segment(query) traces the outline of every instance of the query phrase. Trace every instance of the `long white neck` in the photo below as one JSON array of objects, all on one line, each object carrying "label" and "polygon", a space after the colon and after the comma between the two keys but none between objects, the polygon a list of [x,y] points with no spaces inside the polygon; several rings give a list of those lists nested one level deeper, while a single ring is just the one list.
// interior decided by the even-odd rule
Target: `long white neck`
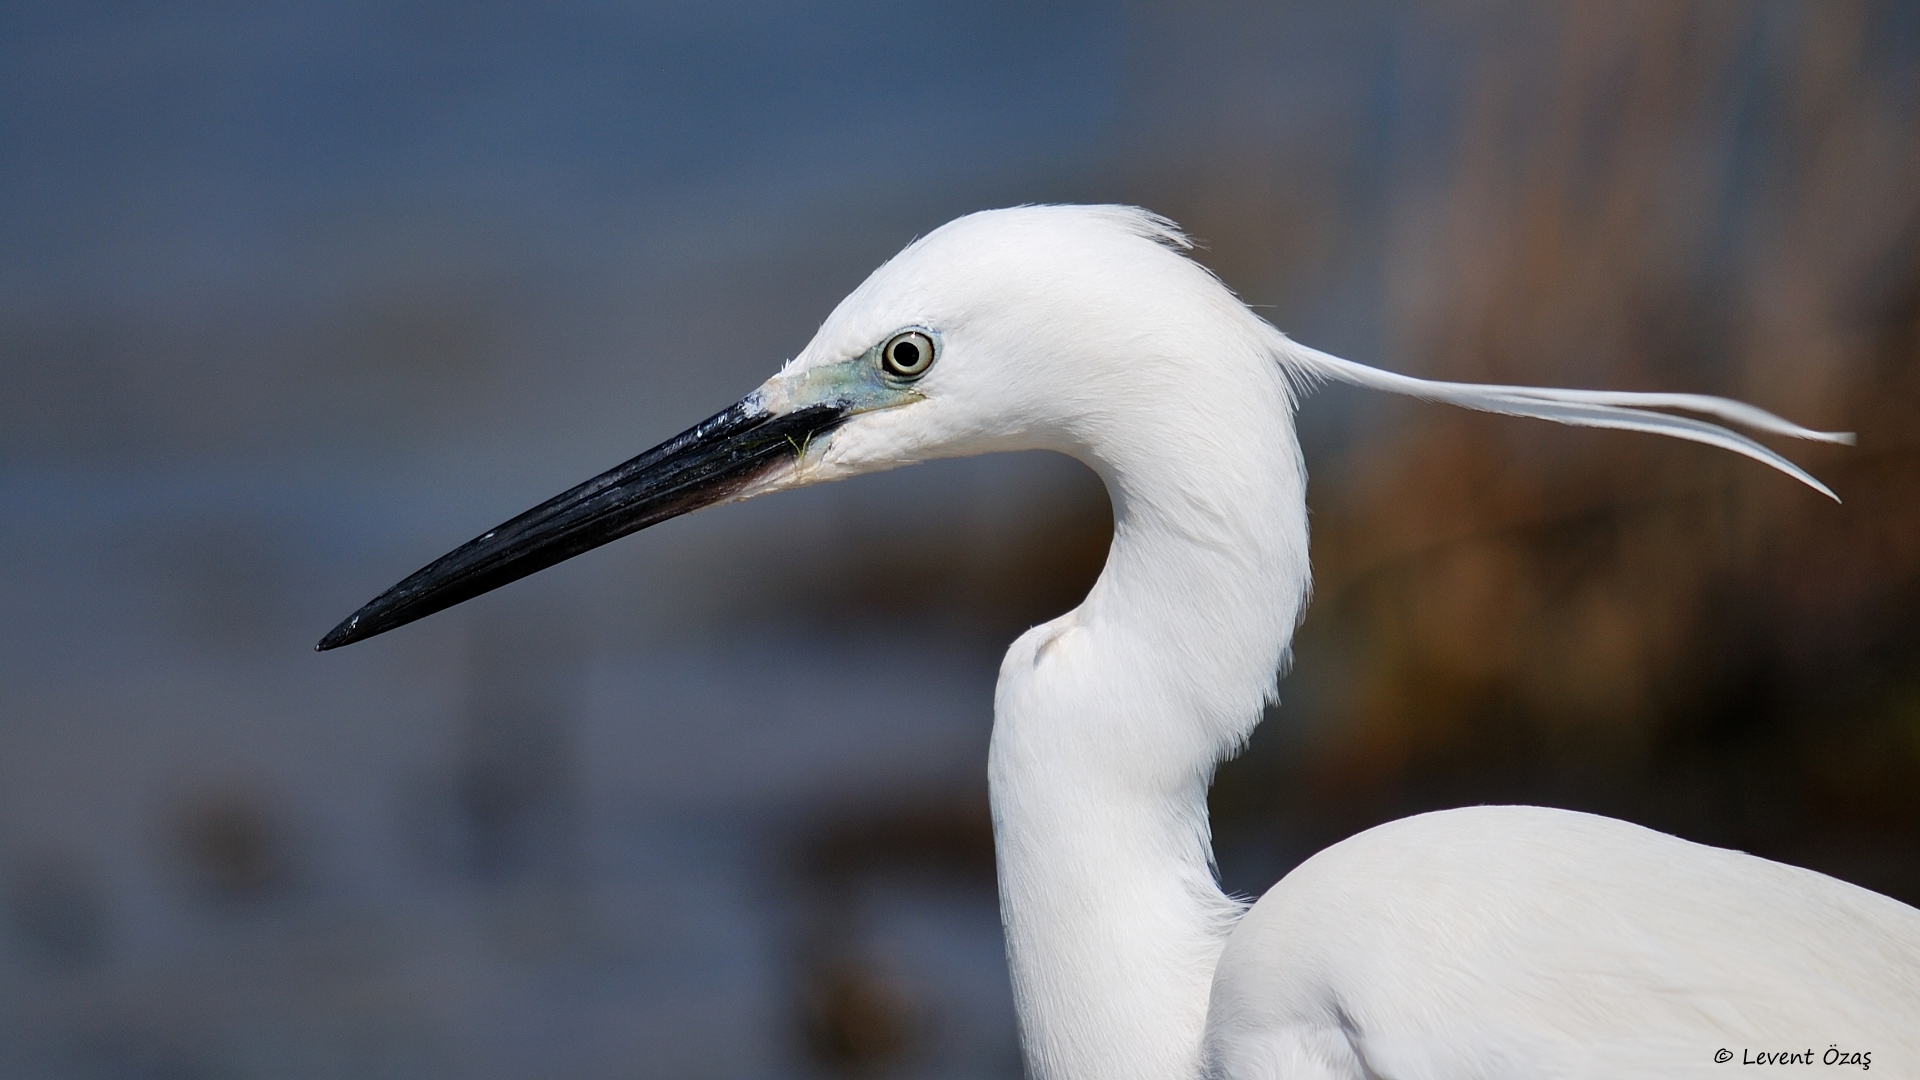
[{"label": "long white neck", "polygon": [[1261,357],[1253,387],[1236,378],[1220,394],[1205,388],[1129,417],[1127,439],[1077,449],[1106,479],[1115,510],[1115,537],[1104,572],[1082,607],[1023,636],[1008,653],[999,679],[990,769],[1004,923],[1026,1057],[1035,1080],[1103,1080],[1195,1078],[1212,974],[1224,939],[1241,907],[1220,891],[1213,873],[1205,794],[1216,765],[1249,734],[1270,694],[1308,588],[1304,480],[1286,388],[1271,360]]}]

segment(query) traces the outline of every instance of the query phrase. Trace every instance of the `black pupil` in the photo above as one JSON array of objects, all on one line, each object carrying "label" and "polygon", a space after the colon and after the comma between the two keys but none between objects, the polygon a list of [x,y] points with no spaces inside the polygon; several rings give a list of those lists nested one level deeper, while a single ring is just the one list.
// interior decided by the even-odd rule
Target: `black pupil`
[{"label": "black pupil", "polygon": [[901,341],[894,346],[894,359],[897,366],[907,370],[916,366],[920,359],[920,349],[910,341]]}]

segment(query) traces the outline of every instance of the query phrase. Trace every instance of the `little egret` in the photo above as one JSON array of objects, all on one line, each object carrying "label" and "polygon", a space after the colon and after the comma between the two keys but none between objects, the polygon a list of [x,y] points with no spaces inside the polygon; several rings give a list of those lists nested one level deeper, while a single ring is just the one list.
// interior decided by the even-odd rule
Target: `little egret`
[{"label": "little egret", "polygon": [[1425,381],[1356,364],[1297,344],[1259,318],[1185,252],[1190,244],[1171,222],[1133,207],[1030,206],[964,216],[911,244],[845,298],[799,355],[748,397],[688,431],[472,540],[386,591],[320,641],[324,650],[382,633],[657,522],[708,505],[943,457],[1028,449],[1062,451],[1095,469],[1113,501],[1114,536],[1103,572],[1080,607],[1017,638],[999,672],[989,765],[1003,920],[1024,1052],[1036,1079],[1648,1077],[1707,1075],[1729,1056],[1809,1052],[1920,1077],[1920,911],[1833,878],[1600,817],[1540,807],[1477,807],[1426,814],[1368,830],[1308,859],[1249,908],[1221,892],[1212,870],[1206,792],[1216,766],[1245,742],[1273,695],[1309,586],[1305,471],[1292,419],[1298,393],[1331,379],[1499,413],[1676,436],[1746,454],[1830,495],[1820,482],[1764,446],[1713,422],[1654,410],[1675,409],[1777,435],[1840,442],[1743,403],[1697,395],[1581,391]]}]

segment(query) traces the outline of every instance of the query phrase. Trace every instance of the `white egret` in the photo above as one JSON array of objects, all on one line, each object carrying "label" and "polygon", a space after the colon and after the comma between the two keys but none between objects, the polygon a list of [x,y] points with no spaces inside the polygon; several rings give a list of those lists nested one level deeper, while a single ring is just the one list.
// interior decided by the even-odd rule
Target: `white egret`
[{"label": "white egret", "polygon": [[1724,398],[1433,383],[1369,368],[1300,346],[1260,319],[1183,251],[1188,243],[1171,223],[1136,208],[1048,206],[964,216],[910,245],[843,300],[800,355],[748,397],[697,427],[473,540],[389,590],[323,639],[323,650],[379,633],[666,518],[713,503],[949,456],[1041,448],[1071,454],[1097,471],[1113,500],[1114,536],[1105,569],[1081,606],[1020,636],[1005,658],[996,692],[990,778],[1005,933],[1025,1055],[1038,1080],[1149,1078],[1449,1078],[1691,1075],[1716,1070],[1716,1053],[1834,1052],[1899,1075],[1920,1076],[1920,911],[1829,877],[1590,815],[1532,807],[1478,807],[1417,816],[1359,834],[1307,860],[1249,908],[1223,894],[1212,871],[1205,793],[1216,765],[1244,742],[1270,700],[1309,591],[1305,472],[1292,421],[1296,394],[1322,380],[1345,381],[1484,410],[1693,439],[1753,457],[1831,496],[1822,484],[1767,448],[1714,423],[1650,410],[1674,408],[1779,435],[1843,442]]}]

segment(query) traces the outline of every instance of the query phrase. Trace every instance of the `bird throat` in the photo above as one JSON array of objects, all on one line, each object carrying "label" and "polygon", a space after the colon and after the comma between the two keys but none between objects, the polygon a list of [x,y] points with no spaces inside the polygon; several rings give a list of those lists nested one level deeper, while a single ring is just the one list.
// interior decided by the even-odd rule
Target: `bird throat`
[{"label": "bird throat", "polygon": [[1205,796],[1215,765],[1244,740],[1268,701],[1306,590],[1304,479],[1289,423],[1285,439],[1248,440],[1271,455],[1264,459],[1197,463],[1197,475],[1102,472],[1114,496],[1117,533],[1101,578],[1079,609],[1023,635],[1006,655],[997,692],[990,772],[1003,919],[1029,1074],[1039,1080],[1140,1080],[1198,1077],[1213,968],[1242,907],[1219,889],[1212,865]]}]

